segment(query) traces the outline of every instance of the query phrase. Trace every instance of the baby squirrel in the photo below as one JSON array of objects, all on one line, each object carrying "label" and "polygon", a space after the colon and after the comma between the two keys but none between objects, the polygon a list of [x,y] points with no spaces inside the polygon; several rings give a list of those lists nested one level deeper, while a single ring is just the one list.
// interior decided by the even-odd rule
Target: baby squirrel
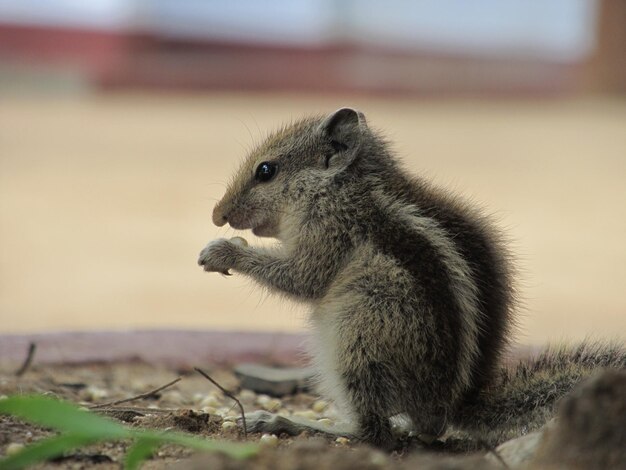
[{"label": "baby squirrel", "polygon": [[[390,417],[401,414],[409,417],[415,432],[429,440],[441,435],[449,425],[492,430],[499,424],[510,422],[524,406],[544,419],[555,400],[580,379],[580,358],[586,358],[588,368],[604,365],[624,366],[626,355],[620,347],[581,346],[577,351],[553,351],[534,364],[521,364],[516,371],[501,375],[500,362],[511,330],[513,298],[511,263],[502,239],[487,218],[470,205],[416,177],[410,176],[399,164],[383,138],[369,128],[363,113],[344,107],[326,117],[310,117],[281,128],[251,152],[213,212],[213,221],[218,227],[228,223],[233,229],[251,229],[255,235],[279,239],[280,244],[271,248],[250,247],[241,239],[215,239],[201,252],[198,263],[207,271],[226,273],[230,270],[246,275],[270,290],[310,305],[313,331],[313,360],[318,370],[321,392],[336,404],[352,427],[332,430],[263,413],[247,417],[248,427],[256,430],[297,432],[306,427],[353,436],[377,446],[390,449],[395,444]],[[534,392],[545,382],[559,390],[546,396]],[[569,367],[577,370],[558,383],[551,378]]]}]

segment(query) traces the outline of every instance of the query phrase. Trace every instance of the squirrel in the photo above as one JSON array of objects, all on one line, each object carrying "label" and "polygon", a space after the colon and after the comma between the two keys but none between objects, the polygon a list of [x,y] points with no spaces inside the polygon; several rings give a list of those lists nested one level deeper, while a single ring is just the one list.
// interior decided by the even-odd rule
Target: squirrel
[{"label": "squirrel", "polygon": [[241,238],[213,240],[201,251],[198,262],[207,271],[229,274],[229,270],[246,275],[268,290],[309,305],[313,337],[312,358],[319,375],[320,393],[334,402],[346,420],[347,427],[327,427],[261,412],[247,416],[249,430],[296,433],[305,429],[350,436],[382,448],[392,449],[397,442],[390,418],[400,415],[409,417],[413,432],[428,442],[442,435],[449,425],[494,434],[493,443],[508,437],[500,428],[528,428],[528,422],[515,421],[521,410],[535,415],[531,422],[541,424],[549,417],[555,401],[591,370],[600,366],[626,367],[626,354],[621,346],[584,344],[572,350],[548,351],[534,362],[522,363],[513,371],[503,372],[501,365],[514,322],[515,295],[512,262],[503,238],[487,216],[475,207],[403,169],[384,138],[370,128],[362,112],[344,107],[329,115],[301,119],[273,133],[248,155],[213,212],[213,224],[241,230],[250,229],[256,236],[277,238],[275,247],[251,247]]}]

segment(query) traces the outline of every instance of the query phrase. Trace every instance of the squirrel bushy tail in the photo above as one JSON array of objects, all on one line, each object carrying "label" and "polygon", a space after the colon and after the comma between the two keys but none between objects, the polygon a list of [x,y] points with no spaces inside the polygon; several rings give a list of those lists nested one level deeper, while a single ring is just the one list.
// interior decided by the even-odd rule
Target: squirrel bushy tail
[{"label": "squirrel bushy tail", "polygon": [[503,369],[492,385],[466,401],[461,407],[455,418],[455,425],[470,432],[491,445],[496,445],[509,439],[539,429],[553,416],[557,402],[579,383],[599,369],[608,368],[626,369],[626,349],[623,344],[587,341],[576,346],[557,346],[549,347],[536,357],[522,360],[516,365]]}]

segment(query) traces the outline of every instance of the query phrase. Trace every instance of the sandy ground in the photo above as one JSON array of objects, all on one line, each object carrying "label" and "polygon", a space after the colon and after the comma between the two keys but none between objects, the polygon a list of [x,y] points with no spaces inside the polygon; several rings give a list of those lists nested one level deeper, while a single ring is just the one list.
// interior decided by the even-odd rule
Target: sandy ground
[{"label": "sandy ground", "polygon": [[211,226],[211,209],[247,148],[280,123],[310,112],[328,112],[348,103],[365,111],[372,126],[385,130],[409,168],[482,203],[512,238],[520,272],[520,296],[523,301],[517,338],[522,344],[587,336],[626,336],[626,100],[612,98],[554,101],[509,102],[384,100],[364,97],[219,94],[174,96],[124,95],[69,97],[0,96],[0,315],[3,333],[73,329],[180,328],[213,328],[301,330],[305,325],[305,311],[254,289],[246,279],[203,273],[196,265],[197,254],[209,239],[236,234],[233,230]]}]

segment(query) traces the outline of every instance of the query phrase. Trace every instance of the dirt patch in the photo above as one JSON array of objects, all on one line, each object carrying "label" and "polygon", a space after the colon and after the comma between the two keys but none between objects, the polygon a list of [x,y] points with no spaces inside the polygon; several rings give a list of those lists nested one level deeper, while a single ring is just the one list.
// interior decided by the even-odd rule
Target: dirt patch
[{"label": "dirt patch", "polygon": [[[181,431],[208,438],[235,441],[264,442],[258,432],[245,435],[234,423],[239,412],[233,401],[192,370],[177,370],[165,367],[126,362],[122,363],[38,366],[30,369],[19,378],[11,370],[0,373],[0,395],[41,393],[67,400],[87,407],[124,399],[154,390],[178,377],[183,379],[153,396],[126,403],[98,408],[92,410],[133,427]],[[417,458],[431,460],[425,454],[455,454],[477,445],[452,435],[427,449],[414,443],[407,443],[404,449],[390,454],[353,442],[303,433],[296,437],[281,435],[276,442],[267,441],[258,456],[246,461],[235,461],[222,455],[196,454],[191,450],[173,445],[162,446],[142,468],[156,469],[169,468],[175,464],[180,468],[273,468],[337,468],[403,468]],[[336,419],[336,411],[310,393],[300,393],[278,399],[239,389],[238,380],[228,367],[206,369],[209,374],[227,389],[235,392],[247,412],[262,409],[290,415],[296,414],[315,419]],[[51,462],[57,468],[119,468],[131,443],[127,441],[102,443],[79,449]],[[4,455],[11,444],[28,444],[54,434],[48,430],[5,416],[0,416],[0,454]]]}]

